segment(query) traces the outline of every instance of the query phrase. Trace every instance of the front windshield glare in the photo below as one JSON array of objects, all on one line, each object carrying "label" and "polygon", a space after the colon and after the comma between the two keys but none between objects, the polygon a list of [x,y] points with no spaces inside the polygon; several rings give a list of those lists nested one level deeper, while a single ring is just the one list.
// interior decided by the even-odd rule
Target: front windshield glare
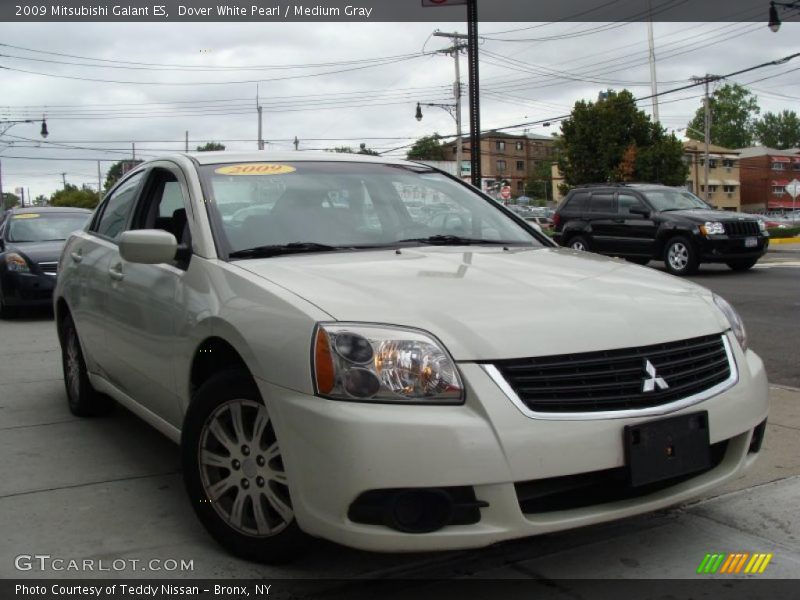
[{"label": "front windshield glare", "polygon": [[229,253],[260,247],[301,243],[340,247],[377,247],[411,243],[437,236],[465,238],[472,243],[504,242],[522,245],[541,245],[530,233],[470,188],[430,169],[354,162],[309,162],[287,163],[251,163],[205,166],[200,169],[208,190],[212,193],[211,211],[216,211]]},{"label": "front windshield glare", "polygon": [[684,190],[651,190],[643,192],[650,202],[658,211],[688,209],[712,209],[709,205],[693,194]]},{"label": "front windshield glare", "polygon": [[36,242],[56,240],[64,240],[73,232],[83,228],[91,215],[87,213],[67,214],[21,213],[10,217],[7,241],[20,243],[25,242]]}]

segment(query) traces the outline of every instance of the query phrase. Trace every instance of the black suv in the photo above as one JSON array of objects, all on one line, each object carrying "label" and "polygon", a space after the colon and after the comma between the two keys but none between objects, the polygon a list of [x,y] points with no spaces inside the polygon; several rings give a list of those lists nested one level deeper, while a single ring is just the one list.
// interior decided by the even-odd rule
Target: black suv
[{"label": "black suv", "polygon": [[733,270],[746,270],[752,267],[767,250],[769,242],[764,224],[752,217],[715,209],[687,190],[654,184],[602,184],[576,187],[570,191],[553,216],[555,239],[562,246],[622,257],[638,264],[645,264],[651,260],[663,260],[669,273],[685,276],[695,271],[701,262],[724,262]]}]

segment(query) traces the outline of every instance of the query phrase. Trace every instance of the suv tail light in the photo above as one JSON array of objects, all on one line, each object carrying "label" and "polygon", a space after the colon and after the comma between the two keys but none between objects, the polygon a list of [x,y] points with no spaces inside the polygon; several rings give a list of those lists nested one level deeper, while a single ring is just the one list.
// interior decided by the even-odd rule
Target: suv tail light
[{"label": "suv tail light", "polygon": [[559,227],[561,223],[561,218],[559,214],[555,212],[552,216],[552,220],[553,226],[554,229]]}]

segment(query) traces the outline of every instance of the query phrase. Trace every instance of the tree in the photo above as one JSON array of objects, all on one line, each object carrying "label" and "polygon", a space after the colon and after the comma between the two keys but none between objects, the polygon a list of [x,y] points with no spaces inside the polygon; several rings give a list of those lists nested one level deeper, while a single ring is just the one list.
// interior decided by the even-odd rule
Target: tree
[{"label": "tree", "polygon": [[784,149],[800,147],[800,120],[794,111],[784,110],[780,113],[776,114],[767,111],[763,116],[755,125],[755,136],[761,144],[767,147],[779,149]]},{"label": "tree", "polygon": [[358,151],[353,150],[353,148],[348,146],[336,147],[332,149],[327,149],[326,151],[338,153],[347,153],[356,154],[371,155],[378,156],[379,154],[378,152],[368,148],[365,143],[361,143]]},{"label": "tree", "polygon": [[92,208],[96,207],[100,199],[97,192],[89,188],[85,187],[79,188],[71,184],[67,184],[64,189],[58,191],[53,194],[50,199],[50,206],[56,206],[67,207]]},{"label": "tree", "polygon": [[13,208],[19,204],[19,197],[12,193],[4,192],[2,195],[2,206],[1,208],[5,210]]},{"label": "tree", "polygon": [[201,146],[197,146],[196,150],[199,152],[214,151],[224,151],[227,147],[223,144],[215,142],[208,142]]},{"label": "tree", "polygon": [[104,185],[104,193],[111,189],[122,176],[125,172],[126,173],[136,165],[142,163],[142,160],[123,160],[115,163],[109,168]]},{"label": "tree", "polygon": [[[710,138],[711,143],[729,148],[741,148],[751,146],[754,138],[756,118],[760,111],[756,97],[745,88],[737,84],[726,84],[717,89],[709,98],[710,113],[711,117]],[[705,109],[702,105],[697,111],[692,121],[688,125],[687,138],[704,141],[705,121]]]},{"label": "tree", "polygon": [[562,122],[562,135],[555,145],[559,155],[558,164],[567,186],[625,180],[654,181],[670,185],[682,185],[685,181],[687,169],[683,161],[683,148],[674,135],[667,136],[661,125],[652,123],[648,115],[636,106],[633,95],[627,89],[620,92],[611,91],[596,103],[581,101],[576,103],[569,118]]},{"label": "tree", "polygon": [[552,175],[551,164],[549,160],[545,160],[538,163],[534,169],[532,175],[527,179],[524,194],[536,199],[553,199],[552,184]]},{"label": "tree", "polygon": [[48,204],[48,199],[45,195],[41,194],[40,193],[33,201],[33,205],[38,207],[41,206],[47,206]]},{"label": "tree", "polygon": [[432,135],[422,137],[416,141],[407,154],[407,159],[412,160],[421,160],[442,161],[446,160],[445,152],[440,141],[443,138],[436,132]]}]

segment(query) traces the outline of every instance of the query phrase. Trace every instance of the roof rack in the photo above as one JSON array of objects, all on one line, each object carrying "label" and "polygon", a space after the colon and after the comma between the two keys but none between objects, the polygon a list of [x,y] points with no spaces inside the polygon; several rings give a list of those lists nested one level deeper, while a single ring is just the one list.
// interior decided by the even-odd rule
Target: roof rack
[{"label": "roof rack", "polygon": [[629,187],[652,186],[656,186],[665,185],[658,182],[606,182],[604,183],[592,183],[575,185],[573,188],[582,188],[605,187]]}]

